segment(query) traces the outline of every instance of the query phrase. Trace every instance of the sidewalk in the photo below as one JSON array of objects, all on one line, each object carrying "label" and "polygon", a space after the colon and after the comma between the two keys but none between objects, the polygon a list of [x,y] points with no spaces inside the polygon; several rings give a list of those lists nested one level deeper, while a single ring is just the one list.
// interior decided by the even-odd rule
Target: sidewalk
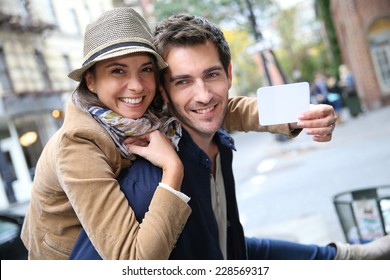
[{"label": "sidewalk", "polygon": [[[285,142],[278,142],[273,135],[240,134],[234,135],[238,152],[235,155],[235,165],[237,192],[241,216],[246,235],[279,238],[306,243],[326,244],[332,241],[345,241],[337,215],[332,200],[333,196],[341,192],[386,185],[390,185],[390,106],[368,112],[357,118],[350,118],[346,111],[343,116],[344,122],[336,126],[332,141],[327,143],[316,143],[310,137],[303,133],[296,138]],[[257,160],[253,154],[258,154]]]}]

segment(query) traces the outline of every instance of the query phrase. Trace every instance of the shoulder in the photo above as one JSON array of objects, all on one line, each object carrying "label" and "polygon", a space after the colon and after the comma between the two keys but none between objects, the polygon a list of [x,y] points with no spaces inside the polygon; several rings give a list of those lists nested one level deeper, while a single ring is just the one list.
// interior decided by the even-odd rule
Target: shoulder
[{"label": "shoulder", "polygon": [[91,116],[87,113],[78,108],[72,101],[68,101],[67,108],[64,123],[59,131],[59,135],[60,139],[67,138],[73,140],[77,140],[77,143],[83,142],[83,140],[89,140],[95,143],[100,143],[105,145],[109,143],[113,144],[115,146],[111,138],[105,129]]},{"label": "shoulder", "polygon": [[161,180],[162,174],[162,170],[145,159],[143,158],[137,158],[132,164],[131,166],[123,169],[118,177],[118,181],[121,189],[124,193],[128,200],[135,206],[142,201],[141,197],[143,197],[143,200],[150,201],[158,185]]},{"label": "shoulder", "polygon": [[90,116],[73,105],[71,105],[67,110],[63,126],[60,129],[57,133],[51,144],[55,150],[57,161],[64,159],[62,163],[69,162],[72,160],[93,162],[92,161],[108,164],[118,173],[122,165],[122,158],[119,151],[114,142],[106,130],[94,119]]},{"label": "shoulder", "polygon": [[234,140],[229,133],[222,129],[219,129],[216,134],[215,133],[214,139],[221,144],[233,150],[236,150],[234,142]]},{"label": "shoulder", "polygon": [[160,178],[162,174],[162,169],[154,165],[150,162],[143,158],[139,157],[134,161],[133,160],[132,165],[122,170],[118,178],[118,180],[123,181],[121,182],[127,181],[127,182],[131,180],[137,181],[138,180],[146,181],[151,180],[160,180]]}]

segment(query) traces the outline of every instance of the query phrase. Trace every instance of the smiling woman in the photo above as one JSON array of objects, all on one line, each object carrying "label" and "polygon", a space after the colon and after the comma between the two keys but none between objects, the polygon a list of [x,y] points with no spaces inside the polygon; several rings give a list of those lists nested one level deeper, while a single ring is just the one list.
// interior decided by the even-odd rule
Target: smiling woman
[{"label": "smiling woman", "polygon": [[[176,129],[181,128],[176,123],[176,119],[170,118],[162,108],[161,98],[157,88],[159,78],[157,73],[167,65],[154,49],[152,36],[145,20],[131,8],[117,8],[104,13],[86,28],[84,42],[84,62],[81,67],[71,72],[68,77],[80,82],[69,101],[63,125],[46,145],[37,164],[30,203],[21,234],[24,243],[28,250],[30,259],[67,259],[81,230],[85,230],[104,259],[167,259],[191,211],[187,203],[188,197],[178,195],[183,177],[183,166],[171,143],[166,136],[177,139]],[[128,202],[117,181],[117,177],[123,168],[131,165],[136,156],[140,155],[162,169],[160,186],[154,185],[147,217],[142,221],[137,221],[133,208]],[[139,147],[124,144],[125,137],[142,134],[148,147]],[[123,244],[119,249],[115,244]],[[138,203],[143,203],[141,196]]]},{"label": "smiling woman", "polygon": [[141,118],[148,108],[155,96],[156,90],[155,75],[156,71],[156,67],[150,55],[142,53],[134,53],[97,62],[94,66],[93,71],[88,70],[85,75],[86,83],[89,90],[95,94],[104,105],[123,117],[135,119]]}]

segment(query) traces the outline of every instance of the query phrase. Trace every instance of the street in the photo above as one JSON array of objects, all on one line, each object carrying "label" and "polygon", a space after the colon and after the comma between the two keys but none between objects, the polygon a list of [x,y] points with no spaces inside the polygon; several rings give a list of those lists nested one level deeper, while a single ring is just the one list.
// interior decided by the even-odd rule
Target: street
[{"label": "street", "polygon": [[247,236],[278,238],[305,243],[313,243],[324,245],[333,241],[346,242],[333,203],[333,196],[345,191],[351,191],[379,186],[390,185],[390,106],[368,112],[357,118],[350,118],[348,112],[344,112],[343,117],[344,122],[337,125],[331,142],[323,143],[315,142],[303,131],[297,138],[283,142],[277,142],[274,135],[267,133],[233,133],[237,150],[234,154],[234,168],[241,221]]}]

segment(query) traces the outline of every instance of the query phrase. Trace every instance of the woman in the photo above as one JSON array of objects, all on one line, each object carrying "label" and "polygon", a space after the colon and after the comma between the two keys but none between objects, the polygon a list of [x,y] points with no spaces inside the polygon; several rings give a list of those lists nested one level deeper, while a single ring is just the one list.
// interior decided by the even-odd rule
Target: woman
[{"label": "woman", "polygon": [[[85,229],[97,249],[105,259],[163,259],[167,258],[191,211],[187,203],[188,198],[179,193],[183,175],[183,166],[169,140],[156,129],[161,128],[165,132],[175,132],[175,120],[167,118],[160,120],[153,110],[152,102],[157,100],[157,72],[167,65],[155,51],[151,34],[147,23],[140,15],[130,8],[118,8],[105,13],[94,22],[87,26],[84,41],[84,62],[82,67],[71,72],[68,77],[80,82],[68,105],[64,124],[47,144],[37,165],[29,210],[26,216],[22,232],[22,239],[29,252],[29,259],[67,259],[81,228]],[[161,168],[163,172],[160,186],[156,190],[144,220],[139,224],[116,179],[121,169],[131,164],[134,154],[140,155]],[[123,143],[124,138],[131,135],[142,135],[149,143],[148,147],[126,146]],[[171,133],[172,138],[176,137],[176,133]]]}]

